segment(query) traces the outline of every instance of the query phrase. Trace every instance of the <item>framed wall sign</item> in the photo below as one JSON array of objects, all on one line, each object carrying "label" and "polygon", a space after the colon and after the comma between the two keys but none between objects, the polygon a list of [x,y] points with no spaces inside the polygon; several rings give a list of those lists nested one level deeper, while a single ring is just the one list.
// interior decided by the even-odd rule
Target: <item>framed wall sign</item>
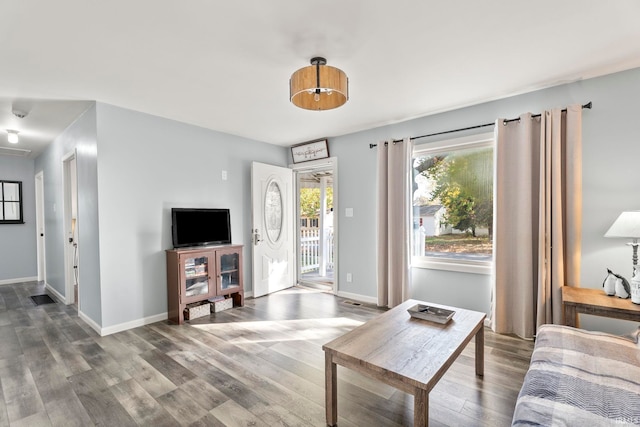
[{"label": "framed wall sign", "polygon": [[291,147],[291,151],[294,164],[314,160],[321,159],[329,157],[328,143],[326,139],[313,141],[295,145]]}]

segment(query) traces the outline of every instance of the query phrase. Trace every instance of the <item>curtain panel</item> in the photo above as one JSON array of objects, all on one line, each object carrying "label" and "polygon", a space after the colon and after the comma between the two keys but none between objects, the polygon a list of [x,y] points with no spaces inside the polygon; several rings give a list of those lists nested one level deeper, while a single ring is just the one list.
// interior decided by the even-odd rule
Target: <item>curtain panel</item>
[{"label": "curtain panel", "polygon": [[410,228],[411,200],[412,142],[409,137],[399,142],[378,143],[377,169],[378,173],[377,186],[377,270],[378,306],[394,307],[409,298],[410,276]]},{"label": "curtain panel", "polygon": [[491,321],[493,330],[499,333],[513,333],[524,338],[532,338],[540,325],[547,323],[562,323],[561,287],[565,285],[578,286],[580,281],[582,181],[582,137],[581,133],[582,109],[580,105],[568,106],[566,113],[558,109],[543,112],[538,118],[525,113],[516,121],[507,122],[500,118],[496,123],[496,159],[494,233],[495,280],[492,294]]}]

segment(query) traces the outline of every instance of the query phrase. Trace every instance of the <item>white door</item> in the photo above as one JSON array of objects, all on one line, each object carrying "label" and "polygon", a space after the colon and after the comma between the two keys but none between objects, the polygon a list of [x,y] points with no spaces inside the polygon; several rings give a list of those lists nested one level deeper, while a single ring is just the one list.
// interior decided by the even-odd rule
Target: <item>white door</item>
[{"label": "white door", "polygon": [[252,162],[252,232],[253,286],[254,298],[280,290],[291,287],[295,284],[294,266],[295,268],[293,196],[293,173],[290,169],[260,163]]}]

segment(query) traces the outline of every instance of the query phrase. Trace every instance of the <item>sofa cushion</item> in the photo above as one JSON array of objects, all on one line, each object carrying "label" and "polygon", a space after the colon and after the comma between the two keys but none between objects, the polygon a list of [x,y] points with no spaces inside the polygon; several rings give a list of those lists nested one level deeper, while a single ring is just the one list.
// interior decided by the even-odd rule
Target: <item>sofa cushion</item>
[{"label": "sofa cushion", "polygon": [[621,337],[603,333],[586,331],[559,325],[543,325],[539,330],[530,365],[517,401],[512,426],[565,426],[640,425],[640,350],[634,342]]}]

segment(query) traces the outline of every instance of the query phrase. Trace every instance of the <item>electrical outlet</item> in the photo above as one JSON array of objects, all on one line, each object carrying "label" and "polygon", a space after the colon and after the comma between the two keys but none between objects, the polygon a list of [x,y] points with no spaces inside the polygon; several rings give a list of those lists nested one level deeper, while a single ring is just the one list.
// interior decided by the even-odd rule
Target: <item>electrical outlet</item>
[{"label": "electrical outlet", "polygon": [[222,179],[223,180],[227,180],[227,172],[226,170],[222,170],[222,175],[221,173]]},{"label": "electrical outlet", "polygon": [[346,281],[349,283],[353,282],[352,281],[352,275],[351,273],[347,273],[346,276]]}]

